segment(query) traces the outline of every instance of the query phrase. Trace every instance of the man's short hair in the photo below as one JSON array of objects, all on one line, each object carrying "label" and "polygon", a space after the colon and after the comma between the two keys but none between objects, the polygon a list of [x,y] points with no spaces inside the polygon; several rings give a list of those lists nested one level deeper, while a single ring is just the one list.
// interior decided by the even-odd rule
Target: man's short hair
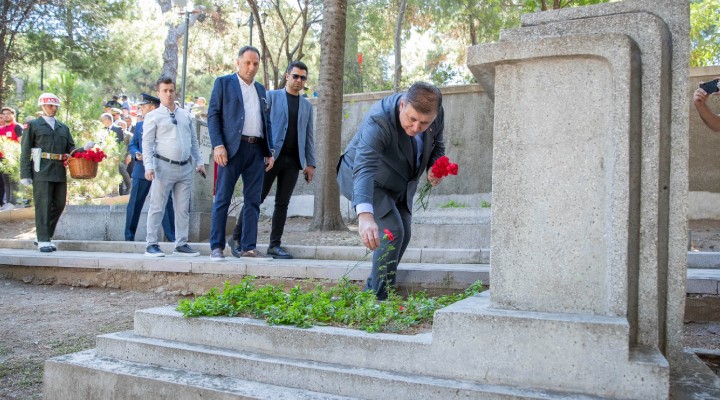
[{"label": "man's short hair", "polygon": [[244,53],[248,51],[252,51],[256,53],[259,57],[260,56],[260,52],[259,51],[256,47],[252,46],[244,46],[242,47],[241,47],[238,53],[238,58],[242,57]]},{"label": "man's short hair", "polygon": [[0,109],[0,113],[1,113],[7,110],[8,111],[13,115],[15,115],[16,114],[14,109],[10,107],[2,107],[2,109]]},{"label": "man's short hair", "polygon": [[175,88],[176,86],[175,82],[171,77],[167,76],[162,76],[157,80],[156,85],[156,89],[158,89],[160,84],[172,84]]},{"label": "man's short hair", "polygon": [[101,119],[106,119],[112,122],[113,120],[113,118],[111,114],[109,113],[104,113],[101,115]]},{"label": "man's short hair", "polygon": [[425,82],[415,82],[404,95],[404,99],[417,111],[422,114],[429,114],[438,112],[442,104],[442,95],[438,87]]},{"label": "man's short hair", "polygon": [[124,95],[120,98],[122,98],[122,100],[128,100],[128,96],[126,95]]},{"label": "man's short hair", "polygon": [[291,72],[293,68],[297,68],[303,70],[307,73],[309,73],[308,68],[303,62],[299,61],[292,61],[288,66],[286,73],[290,73]]}]

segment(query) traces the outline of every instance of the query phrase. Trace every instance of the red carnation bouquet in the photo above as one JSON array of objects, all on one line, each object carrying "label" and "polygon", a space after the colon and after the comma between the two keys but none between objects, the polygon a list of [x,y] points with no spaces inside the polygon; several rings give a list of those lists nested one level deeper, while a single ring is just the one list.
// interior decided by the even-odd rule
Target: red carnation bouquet
[{"label": "red carnation bouquet", "polygon": [[[442,156],[436,160],[436,161],[431,168],[432,175],[436,178],[443,178],[449,175],[457,175],[459,170],[458,164],[452,163],[449,160],[448,156]],[[419,192],[418,198],[415,203],[417,207],[416,211],[420,208],[426,210],[429,204],[429,197],[433,186],[428,179]]]},{"label": "red carnation bouquet", "polygon": [[83,152],[77,152],[73,153],[72,158],[79,158],[88,160],[97,163],[101,162],[104,159],[108,157],[102,150],[98,148],[93,148],[95,149],[90,149]]}]

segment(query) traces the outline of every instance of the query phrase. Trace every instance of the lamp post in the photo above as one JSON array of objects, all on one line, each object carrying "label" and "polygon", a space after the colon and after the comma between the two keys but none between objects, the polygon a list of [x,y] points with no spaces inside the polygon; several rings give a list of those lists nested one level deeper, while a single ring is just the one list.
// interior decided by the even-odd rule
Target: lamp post
[{"label": "lamp post", "polygon": [[184,45],[183,46],[183,66],[182,77],[181,92],[180,107],[184,108],[185,103],[186,91],[187,61],[188,41],[189,32],[190,16],[192,14],[198,14],[203,12],[204,8],[200,7],[197,9],[194,8],[192,2],[188,1],[185,5],[184,10],[180,14],[184,14],[185,20]]},{"label": "lamp post", "polygon": [[[249,26],[249,45],[252,46],[254,18],[253,14],[251,13],[250,13],[248,21],[244,23],[241,23],[241,19],[238,18],[236,21],[238,28],[244,26]],[[260,16],[261,18],[261,22],[263,23],[266,21],[267,15],[264,11]]]}]

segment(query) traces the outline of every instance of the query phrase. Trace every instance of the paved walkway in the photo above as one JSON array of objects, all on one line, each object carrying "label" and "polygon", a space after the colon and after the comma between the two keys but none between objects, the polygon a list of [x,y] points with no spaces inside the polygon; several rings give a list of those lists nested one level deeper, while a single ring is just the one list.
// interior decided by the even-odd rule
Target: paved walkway
[{"label": "paved walkway", "polygon": [[[90,269],[95,268],[134,271],[206,274],[249,275],[278,278],[321,279],[336,280],[346,275],[352,280],[365,280],[370,270],[369,256],[365,257],[365,249],[359,247],[287,246],[297,258],[292,260],[249,261],[228,256],[225,262],[210,261],[208,243],[195,243],[190,245],[202,253],[197,257],[171,256],[172,244],[166,243],[161,246],[168,256],[159,258],[144,256],[144,244],[140,242],[100,242],[56,241],[59,251],[51,253],[39,253],[30,241],[14,240],[0,240],[0,264],[12,266],[37,266]],[[398,284],[436,285],[454,289],[462,289],[478,280],[491,285],[490,266],[488,262],[471,262],[489,259],[489,255],[480,250],[445,250],[416,248],[408,250],[398,270]],[[687,275],[687,294],[720,295],[720,268],[689,268]]]}]

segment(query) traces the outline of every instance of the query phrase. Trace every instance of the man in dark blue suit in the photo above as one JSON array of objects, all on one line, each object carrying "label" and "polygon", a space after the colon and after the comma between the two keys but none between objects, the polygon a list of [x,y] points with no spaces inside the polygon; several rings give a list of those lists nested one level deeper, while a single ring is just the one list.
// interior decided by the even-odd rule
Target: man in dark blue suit
[{"label": "man in dark blue suit", "polygon": [[[142,143],[143,121],[136,122],[135,132],[128,146],[128,151],[135,160],[140,161],[135,163],[132,173],[132,186],[127,209],[125,229],[125,241],[134,241],[137,228],[144,203],[149,193],[152,182],[145,179],[145,169],[142,160]],[[168,241],[175,242],[174,219],[174,211],[172,201],[172,196],[168,200],[162,222],[163,230]],[[160,100],[156,97],[142,92],[142,100],[139,104],[142,108],[143,116],[155,109],[160,105]]]},{"label": "man in dark blue suit", "polygon": [[259,213],[264,172],[272,168],[274,161],[271,150],[273,147],[265,88],[254,80],[260,64],[260,53],[254,46],[244,46],[239,51],[236,63],[237,73],[219,77],[215,81],[210,100],[207,119],[209,133],[213,150],[214,161],[218,165],[217,190],[212,215],[210,243],[212,261],[224,261],[225,231],[229,207],[237,180],[242,176],[244,204],[242,215],[242,234],[234,253],[244,258],[263,260],[273,259],[256,250]]}]

